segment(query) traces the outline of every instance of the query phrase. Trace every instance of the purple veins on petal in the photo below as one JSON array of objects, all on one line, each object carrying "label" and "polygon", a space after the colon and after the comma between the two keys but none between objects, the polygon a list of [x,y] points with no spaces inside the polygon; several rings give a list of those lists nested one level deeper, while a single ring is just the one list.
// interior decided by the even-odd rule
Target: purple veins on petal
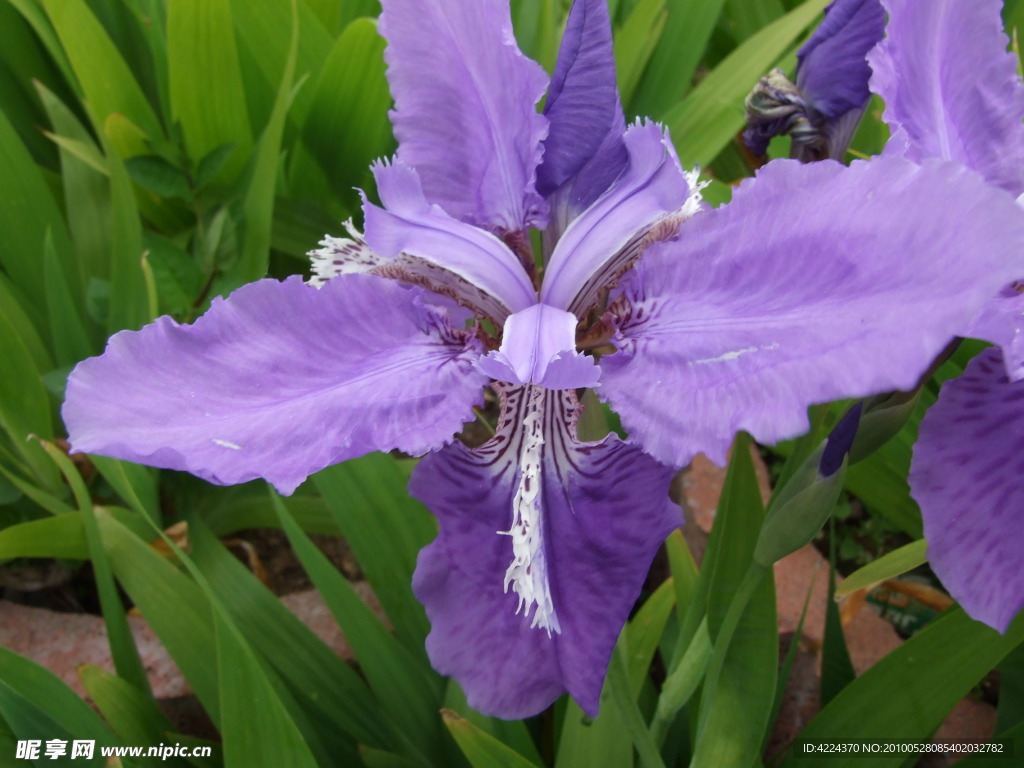
[{"label": "purple veins on petal", "polygon": [[[415,471],[409,489],[435,513],[441,525],[437,539],[420,553],[413,586],[432,623],[426,646],[435,669],[460,681],[471,706],[486,714],[512,719],[537,714],[567,690],[588,714],[596,717],[604,674],[618,635],[639,593],[652,558],[665,536],[681,522],[680,510],[666,496],[672,470],[612,435],[599,442],[579,442],[574,431],[578,405],[573,392],[497,385],[502,397],[502,422],[494,439],[474,450],[456,442],[422,461]],[[529,577],[541,557],[546,585]]]},{"label": "purple veins on petal", "polygon": [[262,477],[289,494],[309,475],[326,466],[376,450],[399,450],[418,455],[449,442],[481,400],[481,388],[487,379],[472,368],[482,351],[477,341],[450,326],[445,310],[427,304],[428,293],[370,275],[349,275],[335,278],[318,290],[294,276],[283,282],[264,280],[242,287],[225,299],[215,299],[208,312],[191,325],[180,325],[166,316],[137,332],[121,332],[112,337],[103,355],[81,362],[70,375],[63,414],[73,449],[189,472],[216,483],[234,484]]},{"label": "purple veins on petal", "polygon": [[768,444],[805,432],[807,404],[913,387],[931,362],[997,288],[1024,267],[1024,218],[1011,198],[954,163],[931,162],[921,166],[899,158],[882,158],[845,167],[835,163],[771,162],[736,191],[731,203],[686,221],[677,239],[653,245],[624,281],[622,299],[616,304],[618,332],[611,340],[619,352],[602,358],[598,392],[620,415],[632,438],[662,462],[681,467],[698,451],[721,463],[733,434],[742,428]]},{"label": "purple veins on petal", "polygon": [[969,615],[1003,633],[1024,604],[1024,551],[1019,544],[1024,537],[1024,427],[1024,381],[1008,382],[999,349],[988,349],[972,360],[960,378],[944,382],[937,401],[922,419],[909,478],[912,494],[921,507],[930,565],[951,594]]}]

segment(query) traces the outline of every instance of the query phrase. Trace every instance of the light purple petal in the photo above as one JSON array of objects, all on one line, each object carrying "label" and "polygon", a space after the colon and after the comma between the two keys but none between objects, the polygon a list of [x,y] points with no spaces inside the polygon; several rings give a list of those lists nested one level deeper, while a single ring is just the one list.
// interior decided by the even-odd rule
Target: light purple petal
[{"label": "light purple petal", "polygon": [[744,429],[768,444],[806,431],[808,404],[914,387],[919,376],[987,299],[1021,267],[1024,256],[1024,220],[1011,198],[955,163],[929,162],[922,167],[900,158],[881,158],[844,167],[830,160],[807,165],[791,161],[774,161],[736,191],[732,203],[684,222],[677,240],[652,246],[624,283],[616,354],[603,358],[599,392],[619,413],[632,438],[662,462],[682,466],[699,450],[721,464],[734,431]]},{"label": "light purple petal", "polygon": [[568,226],[550,259],[541,290],[541,299],[544,303],[581,314],[591,302],[596,288],[606,286],[622,265],[617,258],[635,238],[642,235],[660,218],[681,208],[687,199],[690,189],[666,132],[655,122],[630,126],[624,138],[629,155],[629,168],[608,191]]},{"label": "light purple petal", "polygon": [[542,226],[546,218],[546,204],[535,188],[536,168],[540,160],[548,121],[534,110],[549,81],[540,66],[521,54],[514,39],[508,2],[501,0],[454,2],[447,0],[384,0],[378,29],[389,42],[385,52],[387,75],[396,106],[391,115],[400,159],[419,173],[427,198],[458,219],[494,230],[519,231],[531,225]]},{"label": "light purple petal", "polygon": [[965,335],[985,340],[1000,346],[1007,374],[1012,381],[1024,380],[1024,296],[1016,286],[1006,286],[999,294],[989,300],[978,315],[972,322]]},{"label": "light purple petal", "polygon": [[393,258],[404,252],[444,268],[498,300],[510,312],[523,310],[536,302],[536,293],[529,278],[518,259],[504,243],[491,233],[453,218],[438,206],[429,204],[425,197],[416,172],[401,162],[389,164],[378,163],[373,168],[384,209],[364,201],[365,238],[371,249],[385,258]]},{"label": "light purple petal", "polygon": [[[666,535],[682,522],[679,509],[666,496],[672,471],[612,435],[597,443],[578,443],[573,426],[577,405],[573,394],[526,387],[508,390],[501,429],[494,439],[474,451],[456,443],[422,461],[415,471],[409,489],[439,518],[440,534],[420,555],[413,586],[433,625],[426,646],[435,669],[458,680],[474,708],[489,715],[515,719],[536,714],[567,690],[590,716],[596,716],[605,671],[618,635],[639,593],[654,554]],[[545,561],[552,602],[561,631],[551,633],[531,625],[532,616],[517,611],[518,597],[511,588],[506,594],[503,581],[514,554],[511,537],[496,532],[510,530],[526,438],[522,425],[539,394],[543,407],[540,501]]]},{"label": "light purple petal", "polygon": [[627,153],[622,138],[626,126],[618,96],[610,21],[605,0],[576,0],[570,11],[544,112],[550,123],[549,133],[544,143],[543,161],[538,170],[537,189],[547,197],[564,186],[557,196],[563,198],[564,218],[570,219],[588,206],[607,189],[627,164]]},{"label": "light purple petal", "polygon": [[868,57],[874,73],[870,87],[886,101],[885,119],[895,133],[908,142],[907,156],[916,160],[933,157],[956,160],[983,175],[987,181],[1018,196],[1024,189],[1024,88],[1017,73],[1017,57],[1007,51],[1008,40],[1002,30],[999,0],[927,0],[884,0],[889,14],[887,37]]},{"label": "light purple petal", "polygon": [[871,71],[866,58],[868,53],[882,38],[885,30],[886,16],[879,0],[836,0],[826,9],[823,21],[798,53],[797,85],[806,100],[826,119],[836,118],[852,110],[863,108],[870,98],[869,83]]},{"label": "light purple petal", "polygon": [[398,449],[415,455],[442,446],[472,416],[471,407],[479,403],[485,378],[472,369],[480,350],[475,341],[450,327],[442,310],[423,304],[425,292],[367,274],[337,277],[318,290],[294,276],[282,283],[267,279],[240,288],[225,300],[215,299],[209,311],[192,325],[180,325],[166,316],[137,332],[121,332],[112,337],[104,354],[80,363],[69,378],[63,414],[73,449],[193,473],[219,484],[234,484],[263,476],[284,493],[290,493],[310,474],[329,465],[376,450]]},{"label": "light purple petal", "polygon": [[576,336],[577,318],[572,313],[542,304],[537,304],[527,309],[512,315],[505,321],[501,347],[478,361],[477,369],[494,379],[518,385],[532,383],[551,389],[571,389],[595,386],[601,372],[592,359],[576,352]]},{"label": "light purple petal", "polygon": [[932,406],[921,423],[909,480],[913,495],[921,507],[931,567],[968,614],[1003,633],[1024,602],[1024,480],[1024,382],[1008,383],[999,351],[992,348],[973,359],[961,377],[943,384],[937,403]]},{"label": "light purple petal", "polygon": [[390,257],[381,256],[368,246],[363,236],[348,220],[344,225],[349,235],[346,239],[327,235],[319,244],[320,248],[310,252],[312,274],[308,281],[310,285],[319,286],[340,275],[371,273],[407,284],[420,286],[436,294],[431,300],[447,305],[452,315],[452,324],[459,328],[474,315],[490,318],[500,323],[510,313],[506,306],[498,299],[454,272],[431,261],[406,252]]}]

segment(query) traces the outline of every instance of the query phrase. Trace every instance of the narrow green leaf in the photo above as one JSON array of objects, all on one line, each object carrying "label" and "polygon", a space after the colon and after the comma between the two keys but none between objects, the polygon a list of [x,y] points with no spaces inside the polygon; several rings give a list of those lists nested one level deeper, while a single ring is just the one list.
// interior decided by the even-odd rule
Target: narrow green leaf
[{"label": "narrow green leaf", "polygon": [[737,42],[743,41],[784,14],[785,9],[780,0],[726,0],[726,12],[723,16],[724,26]]},{"label": "narrow green leaf", "polygon": [[91,460],[99,472],[131,509],[145,519],[150,519],[159,527],[160,523],[158,493],[155,472],[152,468],[98,455],[90,455]]},{"label": "narrow green leaf", "polygon": [[614,39],[614,50],[616,62],[618,89],[622,102],[628,104],[646,65],[660,38],[667,19],[665,8],[666,0],[641,0],[636,5]]},{"label": "narrow green leaf", "polygon": [[39,267],[39,257],[47,230],[52,232],[57,254],[62,255],[70,252],[70,243],[64,222],[56,203],[41,174],[5,115],[0,112],[0,231],[3,235],[4,247],[0,249],[0,266],[27,301],[22,308],[37,328],[47,329],[46,317],[45,282],[43,271]]},{"label": "narrow green leaf", "polygon": [[433,755],[435,764],[443,760],[445,742],[436,716],[439,706],[437,681],[388,631],[354,590],[351,585],[302,531],[279,496],[272,492],[271,497],[289,541],[345,635],[368,682],[388,719],[411,749],[407,755],[422,760],[424,755]]},{"label": "narrow green leaf", "polygon": [[445,724],[473,768],[538,768],[536,765],[504,744],[480,729],[451,710],[442,710],[442,716]]},{"label": "narrow green leaf", "polygon": [[65,80],[69,83],[74,83],[75,79],[73,71],[64,49],[51,23],[38,0],[9,0],[10,4],[16,8],[37,34],[47,51],[51,60],[60,70]]},{"label": "narrow green leaf", "polygon": [[665,768],[658,748],[649,731],[632,692],[626,663],[622,656],[621,647],[617,647],[610,662],[607,678],[607,684],[611,691],[611,696],[629,732],[643,768]]},{"label": "narrow green leaf", "polygon": [[692,80],[720,15],[725,0],[667,0],[668,14],[666,24],[640,81],[632,102],[627,102],[630,114],[649,115],[660,120],[670,105],[675,104],[689,92]]},{"label": "narrow green leaf", "polygon": [[[275,93],[284,79],[291,82],[292,77],[285,77],[289,60],[294,60],[293,70],[301,76],[314,75],[320,72],[334,42],[334,37],[322,24],[306,3],[297,3],[293,0],[262,0],[259,13],[253,13],[251,4],[245,0],[231,0],[234,22],[239,38],[239,55],[242,62],[242,74],[246,81],[247,96],[254,127],[268,120]],[[296,93],[291,116],[295,126],[302,126],[313,93],[309,89]],[[298,35],[297,53],[292,53],[294,35]],[[254,75],[260,77],[258,85],[250,80]],[[254,102],[265,105],[252,108]]]},{"label": "narrow green leaf", "polygon": [[163,134],[160,123],[128,65],[103,27],[83,0],[43,0],[44,7],[66,51],[89,108],[97,132],[103,132],[108,115],[120,112],[154,139]]},{"label": "narrow green leaf", "polygon": [[[77,283],[80,287],[71,289],[78,292],[80,302],[84,303],[85,291],[81,286],[87,286],[91,278],[109,278],[109,253],[111,249],[109,228],[110,206],[109,171],[106,160],[89,131],[59,98],[37,82],[36,88],[56,134],[81,146],[82,157],[61,143],[60,156],[61,178],[67,224],[73,243],[72,261],[78,272]],[[94,343],[99,343],[100,324],[91,322],[91,333]],[[87,307],[82,306],[83,316],[88,314]]]},{"label": "narrow green leaf", "polygon": [[[12,694],[26,704],[45,714],[46,719],[75,738],[94,738],[101,744],[107,746],[118,745],[119,741],[93,710],[83,700],[52,672],[6,648],[0,647],[0,695],[0,715],[21,738],[28,738],[17,728],[17,711],[12,711]],[[43,738],[55,738],[56,734],[46,734]]]},{"label": "narrow green leaf", "polygon": [[672,581],[676,594],[676,606],[677,612],[681,617],[687,612],[695,592],[698,575],[698,569],[688,545],[683,536],[681,530],[676,530],[671,533],[665,543],[665,547],[672,576]]},{"label": "narrow green leaf", "polygon": [[173,658],[215,724],[219,721],[218,675],[216,661],[210,652],[215,643],[209,604],[196,584],[173,564],[110,515],[98,510],[98,522],[103,542],[118,580]]},{"label": "narrow green leaf", "polygon": [[736,591],[734,604],[724,618],[716,638],[703,689],[697,739],[691,766],[713,765],[717,768],[744,768],[755,762],[770,726],[769,718],[774,704],[778,657],[778,635],[776,619],[774,583],[770,569],[754,565]]},{"label": "narrow green leaf", "polygon": [[150,692],[148,679],[127,621],[126,613],[114,580],[113,571],[106,551],[103,546],[90,494],[82,477],[66,453],[51,443],[42,441],[43,448],[58,467],[72,490],[77,503],[90,555],[99,599],[114,664],[118,674],[137,689],[144,692]]},{"label": "narrow green leaf", "polygon": [[277,92],[270,118],[256,149],[255,165],[243,206],[245,217],[245,233],[239,261],[232,270],[232,282],[245,283],[264,277],[268,271],[271,240],[271,227],[282,138],[292,90],[299,39],[299,29],[296,0],[292,0],[291,39],[283,73]]},{"label": "narrow green leaf", "polygon": [[570,699],[566,705],[555,763],[556,768],[590,768],[597,765],[620,766],[633,766],[633,740],[619,708],[612,699],[609,683],[607,679],[602,692],[599,716],[595,720],[586,716],[575,701]]},{"label": "narrow green leaf", "polygon": [[110,303],[107,327],[110,334],[125,329],[136,330],[148,321],[146,284],[140,261],[143,254],[141,222],[130,180],[123,161],[110,149],[111,141],[105,140],[110,177],[111,205],[110,214],[111,218],[110,291],[115,300]]},{"label": "narrow green leaf", "polygon": [[[125,680],[93,665],[83,665],[77,672],[91,700],[117,735],[127,744],[158,744],[166,740],[166,734],[174,730],[171,723],[152,697],[140,691]],[[181,765],[183,761],[175,759],[171,764]]]},{"label": "narrow green leaf", "polygon": [[131,179],[142,188],[156,195],[163,197],[177,197],[188,201],[192,194],[186,174],[163,158],[156,155],[139,155],[125,159],[124,166]]},{"label": "narrow green leaf", "polygon": [[78,313],[75,300],[72,296],[68,281],[56,254],[51,233],[47,232],[43,248],[43,267],[47,307],[54,344],[56,362],[61,366],[71,366],[92,354],[91,345],[84,327],[84,320]]},{"label": "narrow green leaf", "polygon": [[168,6],[167,39],[171,105],[174,118],[181,123],[189,156],[197,162],[219,147],[229,144],[235,147],[220,176],[224,183],[230,182],[244,167],[252,148],[252,135],[244,94],[244,86],[236,47],[230,0],[172,0]]},{"label": "narrow green leaf", "polygon": [[225,165],[236,149],[234,144],[228,143],[214,148],[201,158],[197,166],[194,178],[195,188],[200,191],[209,185]]},{"label": "narrow green leaf", "polygon": [[683,654],[680,661],[672,670],[663,684],[651,728],[652,737],[658,745],[663,743],[667,735],[668,729],[679,713],[689,702],[704,676],[711,658],[712,648],[711,640],[705,621],[700,624],[689,646]]},{"label": "narrow green leaf", "polygon": [[221,545],[198,519],[191,519],[189,527],[193,561],[217,600],[225,605],[230,618],[258,653],[267,659],[309,717],[322,719],[323,723],[334,723],[337,728],[323,735],[343,742],[357,741],[380,747],[387,743],[388,731],[379,714],[377,705],[360,676],[340,659],[236,559]]},{"label": "narrow green leaf", "polygon": [[[1013,622],[1005,635],[969,618],[958,606],[948,611],[874,665],[851,683],[817,715],[801,733],[793,749],[799,749],[802,740],[831,739],[841,733],[843,740],[880,739],[891,741],[927,739],[949,711],[991,669],[1024,640],[1024,615]],[[906,755],[895,753],[873,756],[872,766],[895,768],[904,762]],[[836,768],[853,767],[864,764],[859,755],[830,755],[829,765]],[[781,765],[796,768],[806,762],[791,752]]]},{"label": "narrow green leaf", "polygon": [[27,300],[10,281],[4,273],[0,271],[0,311],[15,334],[21,341],[29,358],[37,371],[51,371],[54,367],[54,363],[49,351],[30,316],[26,310]]},{"label": "narrow green leaf", "polygon": [[[11,455],[0,454],[6,461],[0,463],[0,474],[22,493],[40,507],[53,515],[63,515],[73,511],[63,500],[54,494],[63,491],[58,484],[54,486],[54,492],[44,490],[35,483],[26,480],[18,471],[28,474],[28,467],[17,466],[17,460]],[[50,467],[45,471],[52,472],[55,483],[60,484],[60,475],[50,461]],[[44,456],[42,450],[36,445],[41,460]]]},{"label": "narrow green leaf", "polygon": [[890,552],[856,571],[845,579],[835,590],[835,597],[843,597],[859,590],[869,588],[881,582],[901,575],[927,562],[927,541],[920,539]]},{"label": "narrow green leaf", "polygon": [[220,731],[223,738],[224,761],[226,765],[250,768],[278,768],[282,766],[316,768],[317,762],[304,738],[269,681],[256,655],[234,627],[216,610],[214,616],[220,699]]},{"label": "narrow green leaf", "polygon": [[716,67],[688,96],[665,115],[665,120],[676,142],[684,165],[707,165],[733,138],[745,122],[743,102],[752,87],[792,46],[797,38],[816,18],[827,4],[829,0],[807,0],[803,4],[749,38]]},{"label": "narrow green leaf", "polygon": [[83,560],[89,557],[88,543],[80,514],[67,513],[24,522],[4,528],[0,532],[0,560],[23,557],[62,558],[76,560]]},{"label": "narrow green leaf", "polygon": [[14,325],[9,321],[4,311],[0,307],[0,358],[4,363],[4,375],[0,377],[0,425],[7,433],[12,444],[26,463],[30,466],[44,488],[53,493],[58,487],[57,476],[37,443],[28,439],[31,434],[49,438],[53,436],[49,395],[25,345],[16,334]]},{"label": "narrow green leaf", "polygon": [[636,614],[627,624],[620,642],[626,659],[632,695],[635,701],[639,696],[668,619],[675,604],[676,593],[671,578],[662,583],[644,602]]},{"label": "narrow green leaf", "polygon": [[354,205],[358,201],[352,188],[355,181],[362,178],[370,162],[391,152],[394,144],[388,118],[391,99],[384,73],[384,40],[377,34],[375,20],[359,19],[348,26],[335,44],[313,88],[313,95],[303,129],[303,141],[324,171],[336,194]]},{"label": "narrow green leaf", "polygon": [[[504,720],[483,715],[469,707],[464,691],[454,679],[449,679],[444,700],[444,708],[456,712],[471,723],[511,748],[531,762],[541,766],[545,763],[524,720]],[[461,751],[457,756],[462,757]]]},{"label": "narrow green leaf", "polygon": [[406,493],[405,486],[408,477],[395,459],[384,454],[371,454],[321,471],[314,476],[314,481],[367,577],[399,637],[408,650],[426,663],[423,643],[429,628],[425,613],[409,589],[418,551],[436,535],[436,524],[427,511]]},{"label": "narrow green leaf", "polygon": [[759,487],[751,456],[749,436],[741,434],[734,443],[726,479],[701,572],[712,569],[707,589],[707,626],[713,642],[713,650],[702,694],[697,738],[692,766],[747,766],[756,758],[769,724],[768,720],[774,700],[777,666],[777,634],[774,587],[770,569],[753,564],[752,557],[764,515]]},{"label": "narrow green leaf", "polygon": [[[837,603],[834,598],[835,592],[835,559],[833,551],[830,561],[829,585],[822,652],[822,664],[820,694],[821,707],[825,706],[847,686],[856,676],[847,646]],[[833,530],[832,542],[836,541]]]}]

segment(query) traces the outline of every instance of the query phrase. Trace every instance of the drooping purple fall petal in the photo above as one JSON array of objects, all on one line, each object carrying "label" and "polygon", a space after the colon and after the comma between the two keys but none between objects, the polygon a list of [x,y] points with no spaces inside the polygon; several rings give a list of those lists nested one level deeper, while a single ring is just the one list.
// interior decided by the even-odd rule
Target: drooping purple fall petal
[{"label": "drooping purple fall petal", "polygon": [[389,42],[385,52],[387,75],[396,105],[390,116],[398,145],[398,157],[419,173],[427,198],[453,217],[491,230],[520,231],[529,226],[544,226],[547,205],[535,188],[536,170],[542,154],[542,142],[547,132],[547,120],[534,109],[549,83],[541,67],[521,53],[514,38],[508,2],[501,0],[454,2],[447,0],[389,0],[383,7],[378,29]]},{"label": "drooping purple fall petal", "polygon": [[990,296],[1024,266],[1024,218],[1011,198],[955,163],[928,161],[923,167],[900,158],[879,158],[845,167],[830,161],[805,165],[792,161],[774,161],[737,190],[731,203],[685,222],[676,240],[652,246],[625,281],[619,331],[613,342],[620,352],[603,358],[599,394],[616,408],[632,438],[665,464],[684,465],[699,450],[721,464],[733,433],[746,429],[762,442],[773,443],[807,430],[807,404],[914,387],[920,374]]},{"label": "drooping purple fall petal", "polygon": [[884,116],[893,133],[892,145],[914,160],[932,157],[955,160],[981,174],[990,183],[1019,196],[1024,189],[1024,87],[1017,72],[1018,58],[1007,50],[1008,41],[1002,29],[1000,0],[930,0],[926,2],[883,0],[889,15],[886,39],[868,56],[873,72],[870,87],[886,101]]},{"label": "drooping purple fall petal", "polygon": [[476,363],[478,370],[499,381],[518,385],[532,383],[551,389],[571,389],[594,386],[598,380],[600,371],[593,359],[576,352],[576,331],[578,320],[572,313],[542,304],[535,305],[512,315],[505,321],[501,347]]},{"label": "drooping purple fall petal", "polygon": [[961,378],[944,382],[938,398],[921,423],[909,480],[913,495],[921,507],[930,565],[953,597],[958,600],[969,615],[1004,633],[1024,601],[1024,481],[1024,382],[1009,383],[999,350],[990,348],[971,361]]},{"label": "drooping purple fall petal", "polygon": [[428,294],[372,275],[353,275],[336,278],[318,290],[294,276],[283,282],[264,280],[242,287],[226,299],[215,299],[209,311],[192,325],[180,325],[166,316],[137,332],[121,332],[112,337],[104,354],[79,363],[69,378],[63,414],[73,449],[192,473],[218,484],[235,484],[263,476],[284,493],[291,493],[308,475],[334,463],[373,451],[398,449],[417,455],[447,443],[471,415],[486,379],[472,367],[481,352],[476,341],[449,327],[443,311],[423,303]]},{"label": "drooping purple fall petal", "polygon": [[441,267],[497,299],[510,312],[522,310],[536,302],[536,293],[521,263],[508,247],[492,233],[453,218],[438,206],[427,202],[416,171],[398,161],[392,164],[376,164],[373,170],[384,209],[364,200],[365,232],[366,242],[374,252],[386,258],[394,258],[405,252]]},{"label": "drooping purple fall petal", "polygon": [[568,226],[550,258],[541,289],[541,299],[544,303],[580,314],[589,307],[597,293],[628,265],[621,257],[628,254],[628,246],[632,240],[642,238],[656,221],[665,215],[679,210],[687,200],[690,189],[671,142],[662,126],[654,123],[637,123],[630,127],[623,138],[630,158],[627,170],[611,188]]},{"label": "drooping purple fall petal", "polygon": [[986,304],[972,322],[965,335],[985,340],[1000,346],[1008,377],[1013,381],[1024,379],[1024,296],[1014,284],[1006,287]]},{"label": "drooping purple fall petal", "polygon": [[626,128],[618,95],[610,20],[606,0],[577,0],[570,10],[544,111],[550,123],[549,133],[544,142],[544,157],[538,171],[537,189],[549,199],[555,194],[551,213],[560,234],[568,222],[600,196],[627,165],[627,153],[622,138]]},{"label": "drooping purple fall petal", "polygon": [[[413,586],[432,623],[426,646],[435,669],[460,681],[472,708],[504,719],[534,715],[567,690],[588,714],[596,717],[605,671],[618,635],[638,595],[653,556],[666,535],[682,522],[679,509],[666,496],[672,471],[613,435],[598,443],[580,443],[575,436],[575,396],[571,393],[524,387],[506,390],[502,425],[495,438],[474,451],[457,442],[422,461],[414,473],[409,490],[435,513],[440,523],[439,537],[420,553]],[[511,513],[524,494],[534,493],[537,519],[533,520],[558,630],[532,627],[539,604],[516,613],[521,593],[502,582],[515,556],[513,536],[498,534],[516,528]],[[538,418],[543,444],[524,423]]]}]

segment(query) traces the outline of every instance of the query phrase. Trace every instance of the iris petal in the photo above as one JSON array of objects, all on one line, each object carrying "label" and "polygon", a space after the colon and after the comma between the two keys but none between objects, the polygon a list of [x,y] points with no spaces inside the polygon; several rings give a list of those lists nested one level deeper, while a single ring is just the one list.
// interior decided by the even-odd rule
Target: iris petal
[{"label": "iris petal", "polygon": [[[593,444],[577,441],[574,428],[577,406],[574,394],[521,386],[503,391],[503,422],[493,440],[472,451],[458,442],[422,460],[414,473],[409,489],[440,519],[439,537],[420,553],[413,586],[432,623],[426,646],[435,669],[460,681],[471,707],[505,719],[535,715],[567,690],[590,716],[597,714],[604,675],[613,647],[641,588],[653,556],[666,535],[681,522],[680,510],[666,496],[672,471],[613,435]],[[519,611],[519,595],[504,589],[504,575],[515,554],[512,538],[496,532],[510,530],[514,502],[522,475],[522,452],[527,440],[522,427],[539,395],[542,419],[539,499],[547,580],[559,630],[550,633],[532,625],[535,616]]]},{"label": "iris petal", "polygon": [[351,275],[336,278],[319,290],[294,277],[284,281],[264,280],[242,287],[226,299],[215,300],[209,311],[192,325],[179,325],[166,316],[137,332],[123,332],[112,337],[104,354],[80,363],[69,378],[63,414],[73,449],[189,472],[216,483],[235,484],[263,476],[285,494],[293,491],[308,475],[334,463],[372,451],[399,449],[416,455],[444,445],[470,417],[487,379],[474,371],[473,362],[481,354],[476,342],[447,326],[444,312],[424,304],[425,292],[373,276]]},{"label": "iris petal", "polygon": [[513,34],[509,6],[504,0],[476,0],[467,3],[448,0],[388,0],[380,17],[379,30],[389,43],[385,51],[387,75],[396,105],[390,116],[399,147],[398,158],[419,172],[427,198],[457,219],[493,230],[518,231],[531,225],[542,226],[546,219],[546,204],[535,188],[536,169],[543,152],[541,143],[547,133],[547,120],[534,109],[549,83],[541,67],[520,53]]},{"label": "iris petal", "polygon": [[899,158],[880,158],[844,167],[830,160],[806,165],[791,161],[774,161],[736,191],[732,203],[687,220],[676,240],[652,246],[625,283],[619,334],[612,340],[619,352],[603,358],[599,392],[619,412],[630,435],[661,461],[682,466],[699,450],[721,463],[733,433],[743,428],[769,444],[807,430],[806,407],[813,403],[914,387],[921,373],[998,287],[1024,268],[1024,218],[1010,197],[954,163],[929,162],[923,167]]},{"label": "iris petal", "polygon": [[1019,545],[1024,538],[1024,433],[1024,382],[1008,383],[999,351],[991,348],[972,360],[961,377],[944,383],[938,399],[922,420],[909,479],[912,492],[921,507],[931,568],[970,615],[1003,633],[1024,603],[1024,549]]}]

